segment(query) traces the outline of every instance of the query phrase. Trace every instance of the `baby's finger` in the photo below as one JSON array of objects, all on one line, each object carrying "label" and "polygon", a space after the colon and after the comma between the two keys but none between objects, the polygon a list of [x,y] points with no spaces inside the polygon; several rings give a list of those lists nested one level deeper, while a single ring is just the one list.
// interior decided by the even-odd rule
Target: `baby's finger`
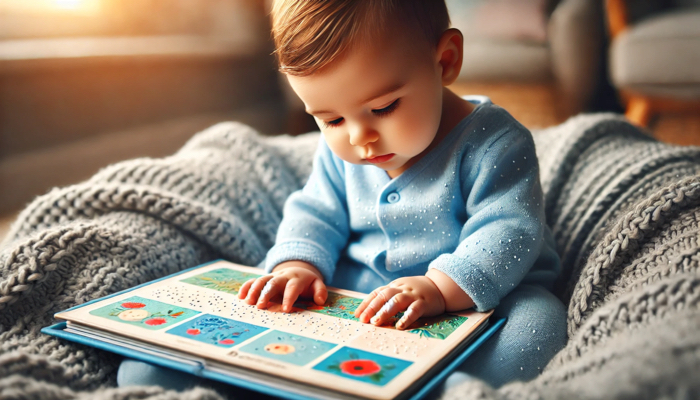
[{"label": "baby's finger", "polygon": [[249,289],[245,300],[247,304],[252,305],[256,304],[263,288],[269,280],[273,278],[273,275],[266,275],[256,279],[251,285]]},{"label": "baby's finger", "polygon": [[423,315],[426,308],[426,304],[424,300],[416,300],[408,306],[408,307],[401,318],[396,324],[396,328],[402,330],[407,328]]},{"label": "baby's finger", "polygon": [[326,286],[321,279],[316,279],[312,284],[312,290],[314,302],[318,305],[324,305],[328,295]]},{"label": "baby's finger", "polygon": [[367,307],[380,291],[384,289],[384,287],[379,287],[366,296],[356,310],[354,314],[355,318],[359,318]]},{"label": "baby's finger", "polygon": [[395,288],[390,287],[386,287],[379,291],[374,299],[370,301],[368,306],[363,312],[359,318],[361,322],[366,323],[370,321],[370,320],[395,294],[400,293],[400,290]]},{"label": "baby's finger", "polygon": [[262,309],[266,308],[269,301],[277,295],[285,291],[285,287],[287,283],[286,279],[279,276],[276,276],[271,279],[267,281],[260,294],[257,304],[257,308]]},{"label": "baby's finger", "polygon": [[284,289],[284,294],[282,304],[282,312],[291,312],[293,305],[296,301],[299,296],[306,288],[304,284],[298,279],[292,279],[286,282],[286,286]]},{"label": "baby's finger", "polygon": [[369,321],[373,324],[379,326],[383,324],[388,320],[399,312],[407,308],[413,301],[411,297],[402,293],[398,293],[389,299],[381,308]]},{"label": "baby's finger", "polygon": [[252,278],[247,281],[243,284],[239,290],[238,297],[240,299],[245,299],[251,286],[255,281],[258,278]]}]

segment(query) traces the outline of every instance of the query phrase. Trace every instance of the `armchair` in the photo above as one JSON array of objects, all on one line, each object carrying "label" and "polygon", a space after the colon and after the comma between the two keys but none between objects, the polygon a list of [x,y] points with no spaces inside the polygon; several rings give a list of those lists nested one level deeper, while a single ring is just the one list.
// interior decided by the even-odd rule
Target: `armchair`
[{"label": "armchair", "polygon": [[682,114],[693,116],[700,122],[700,74],[700,0],[664,0],[646,1],[606,0],[606,18],[611,41],[609,70],[612,84],[616,87],[622,99],[626,104],[626,117],[640,126],[648,126],[653,118],[666,114]]}]

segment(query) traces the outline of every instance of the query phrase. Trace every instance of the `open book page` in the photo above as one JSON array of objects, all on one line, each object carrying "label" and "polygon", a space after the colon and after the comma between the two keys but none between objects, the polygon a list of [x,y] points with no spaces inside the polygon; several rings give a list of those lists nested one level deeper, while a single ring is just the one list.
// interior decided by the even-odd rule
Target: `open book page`
[{"label": "open book page", "polygon": [[468,311],[421,319],[404,332],[394,329],[393,324],[380,327],[361,323],[352,316],[365,294],[331,288],[325,306],[317,306],[312,301],[298,300],[292,313],[281,313],[279,304],[272,304],[268,310],[260,310],[237,299],[238,290],[245,281],[264,274],[262,270],[219,261],[114,296],[57,314],[56,318],[163,347],[222,363],[248,368],[284,378],[368,398],[393,398],[430,370],[482,324],[490,314]]}]

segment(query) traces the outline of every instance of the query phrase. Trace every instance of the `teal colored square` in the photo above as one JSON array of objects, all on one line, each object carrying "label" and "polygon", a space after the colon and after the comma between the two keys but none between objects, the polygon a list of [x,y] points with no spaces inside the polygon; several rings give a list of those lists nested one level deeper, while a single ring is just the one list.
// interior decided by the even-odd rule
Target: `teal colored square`
[{"label": "teal colored square", "polygon": [[185,308],[168,304],[153,300],[147,299],[138,296],[134,296],[127,299],[100,308],[89,312],[89,314],[109,319],[110,320],[140,327],[151,330],[159,330],[180,322],[198,314],[199,311],[192,310]]},{"label": "teal colored square", "polygon": [[334,348],[336,344],[330,343],[293,334],[274,330],[239,349],[242,352],[253,354],[260,356],[301,366],[305,365],[319,357]]},{"label": "teal colored square", "polygon": [[361,350],[348,347],[342,347],[320,363],[313,367],[313,369],[334,374],[341,377],[369,383],[380,386],[384,386],[392,380],[408,367],[413,364],[412,362],[386,356]]},{"label": "teal colored square", "polygon": [[258,326],[209,314],[204,314],[192,320],[168,330],[167,333],[201,342],[215,345],[220,347],[227,348],[240,344],[249,339],[267,330],[268,328]]}]

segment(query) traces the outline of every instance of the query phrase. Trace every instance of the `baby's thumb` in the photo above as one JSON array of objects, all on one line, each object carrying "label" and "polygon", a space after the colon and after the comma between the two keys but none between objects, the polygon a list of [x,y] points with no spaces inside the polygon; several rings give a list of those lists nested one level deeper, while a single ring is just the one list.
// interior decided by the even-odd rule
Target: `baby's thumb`
[{"label": "baby's thumb", "polygon": [[325,304],[327,297],[327,290],[325,285],[321,279],[315,279],[312,285],[314,301],[317,305],[321,305]]}]

